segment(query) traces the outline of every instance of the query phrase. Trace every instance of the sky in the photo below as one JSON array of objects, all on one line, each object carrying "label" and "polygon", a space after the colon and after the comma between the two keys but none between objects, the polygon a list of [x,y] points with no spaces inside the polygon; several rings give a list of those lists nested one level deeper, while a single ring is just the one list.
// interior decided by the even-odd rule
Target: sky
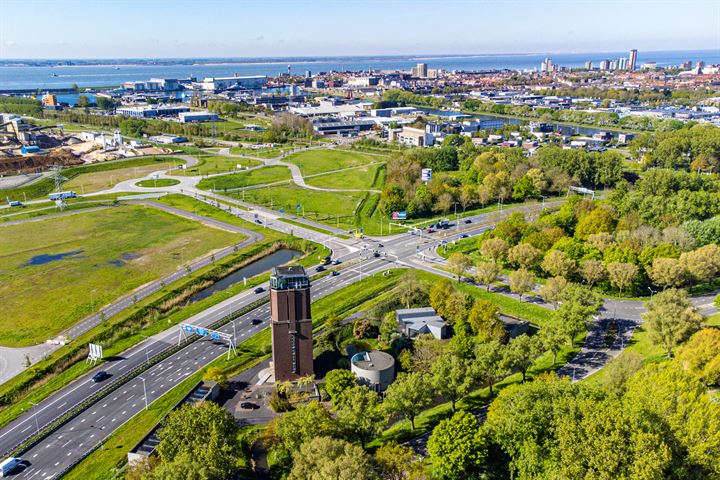
[{"label": "sky", "polygon": [[556,53],[622,51],[632,48],[643,50],[720,49],[720,0],[333,0],[0,0],[0,59],[21,58],[122,58],[324,56],[351,55],[525,53]]}]

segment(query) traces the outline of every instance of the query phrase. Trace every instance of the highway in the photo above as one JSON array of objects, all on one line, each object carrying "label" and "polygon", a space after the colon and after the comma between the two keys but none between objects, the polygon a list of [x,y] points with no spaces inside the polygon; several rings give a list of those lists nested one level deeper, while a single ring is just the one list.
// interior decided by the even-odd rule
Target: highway
[{"label": "highway", "polygon": [[[136,377],[65,424],[22,456],[30,464],[14,478],[53,478],[93,450],[117,428],[145,407],[145,397],[142,378],[149,403],[158,398],[189,376],[229,350],[227,344],[201,338]],[[62,412],[83,401],[89,395],[106,386],[113,378],[97,384],[90,380],[95,371],[101,368],[116,377],[144,363],[147,359],[178,342],[179,328],[171,328],[133,348],[124,356],[110,361],[79,379],[66,389],[46,401],[35,411],[5,428],[0,435],[0,448],[6,450],[36,430],[35,418],[41,428]],[[314,300],[330,294],[367,275],[396,267],[384,258],[371,258],[362,262],[362,272],[357,264],[345,269],[337,276],[326,276],[313,282],[311,293]],[[188,323],[206,326],[245,306],[267,296],[267,292],[259,295],[249,291],[227,300],[189,319]],[[268,302],[234,321],[238,343],[268,327],[270,317]],[[219,330],[233,334],[232,321]],[[253,326],[251,319],[259,319],[263,322]]]}]

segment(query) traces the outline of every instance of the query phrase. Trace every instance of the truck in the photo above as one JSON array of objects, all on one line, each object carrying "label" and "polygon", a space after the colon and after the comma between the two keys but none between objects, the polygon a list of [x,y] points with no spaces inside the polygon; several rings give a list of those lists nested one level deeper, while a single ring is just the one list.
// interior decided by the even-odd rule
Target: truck
[{"label": "truck", "polygon": [[76,192],[72,191],[64,191],[60,192],[57,192],[49,194],[49,199],[53,201],[59,200],[63,200],[77,197]]},{"label": "truck", "polygon": [[6,200],[9,206],[12,207],[18,207],[23,205],[20,201],[14,200],[10,200],[9,197],[6,197]]},{"label": "truck", "polygon": [[21,464],[22,460],[18,457],[9,457],[0,463],[0,477],[4,477],[9,476],[12,472],[16,468]]}]

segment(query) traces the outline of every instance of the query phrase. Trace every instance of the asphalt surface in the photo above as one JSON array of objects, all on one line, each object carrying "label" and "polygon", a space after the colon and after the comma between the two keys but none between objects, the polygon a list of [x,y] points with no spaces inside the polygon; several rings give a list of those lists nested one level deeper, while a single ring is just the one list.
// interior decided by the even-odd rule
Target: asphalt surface
[{"label": "asphalt surface", "polygon": [[[142,380],[136,377],[55,431],[47,438],[21,455],[29,465],[14,478],[53,478],[93,450],[117,428],[145,407],[145,397]],[[125,355],[111,360],[85,375],[61,391],[42,402],[40,406],[24,415],[4,428],[0,434],[0,450],[7,451],[34,433],[38,426],[42,427],[124,374],[179,341],[179,328],[172,328],[130,349]],[[229,350],[226,344],[201,338],[140,375],[144,379],[148,402],[155,400],[192,374]],[[326,276],[313,282],[311,293],[314,300],[327,295],[367,275],[395,267],[387,258],[371,258],[344,270],[337,276]],[[206,326],[267,295],[248,291],[220,303],[189,319],[188,323]],[[234,321],[238,343],[269,326],[269,302]],[[90,378],[101,369],[106,371],[112,376],[103,382],[93,383]],[[222,328],[222,332],[233,333],[232,322]],[[262,324],[252,325],[251,319],[262,319]]]}]

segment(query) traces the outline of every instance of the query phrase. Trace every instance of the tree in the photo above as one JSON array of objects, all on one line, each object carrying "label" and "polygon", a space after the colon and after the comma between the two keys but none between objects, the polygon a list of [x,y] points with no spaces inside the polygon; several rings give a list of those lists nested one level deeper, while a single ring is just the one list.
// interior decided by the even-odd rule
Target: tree
[{"label": "tree", "polygon": [[388,311],[384,317],[380,325],[380,337],[383,342],[387,344],[391,342],[393,337],[398,331],[398,323],[396,319],[394,311]]},{"label": "tree", "polygon": [[335,402],[345,390],[349,389],[357,385],[357,377],[351,371],[344,369],[335,369],[328,372],[325,377],[325,389],[330,396],[331,399]]},{"label": "tree", "polygon": [[678,351],[677,356],[677,361],[682,369],[700,380],[706,387],[714,385],[720,384],[720,330],[708,328],[695,333]]},{"label": "tree", "polygon": [[505,330],[504,325],[500,318],[500,311],[498,306],[492,302],[487,300],[477,299],[470,310],[467,319],[468,324],[475,335],[478,341],[483,342],[494,340],[502,341],[505,337]]},{"label": "tree", "polygon": [[301,445],[312,438],[324,435],[332,435],[336,433],[336,426],[329,412],[318,401],[311,401],[307,403],[300,404],[293,410],[275,418],[269,425],[266,434],[272,444],[280,447],[292,454],[298,451]]},{"label": "tree", "polygon": [[611,262],[606,265],[606,267],[611,284],[618,289],[621,295],[625,289],[631,286],[638,273],[638,267],[633,263]]},{"label": "tree", "polygon": [[568,278],[573,272],[576,265],[574,260],[568,257],[564,252],[557,250],[550,250],[545,256],[540,267],[549,274],[556,277],[558,276]]},{"label": "tree", "polygon": [[581,385],[572,383],[568,378],[559,378],[553,374],[546,374],[540,376],[532,382],[511,386],[502,390],[490,406],[484,426],[488,435],[510,458],[510,471],[513,478],[561,478],[547,475],[544,469],[555,462],[558,454],[554,437],[555,415],[562,415],[566,411],[559,409],[562,400],[574,396],[584,395]]},{"label": "tree", "polygon": [[293,467],[287,480],[374,480],[378,478],[373,469],[371,459],[363,449],[346,441],[325,436],[313,438],[302,444],[298,453],[293,459]]},{"label": "tree", "polygon": [[481,343],[477,345],[475,354],[476,360],[473,366],[477,375],[483,382],[488,384],[491,397],[493,394],[493,385],[499,380],[508,374],[508,367],[504,356],[505,348],[499,341],[492,341],[485,343]]},{"label": "tree", "polygon": [[374,455],[374,460],[378,467],[381,478],[385,480],[410,480],[419,476],[422,471],[422,464],[417,458],[412,448],[399,445],[394,441],[390,441],[377,449]]},{"label": "tree", "polygon": [[561,300],[568,285],[568,281],[562,276],[558,276],[547,279],[546,283],[540,286],[539,293],[542,298],[548,303],[552,304],[556,308],[559,301]]},{"label": "tree", "polygon": [[553,356],[553,367],[557,360],[557,355],[565,342],[566,334],[565,329],[556,318],[545,324],[541,330],[539,336],[542,347],[547,351],[552,352]]},{"label": "tree", "polygon": [[490,238],[483,241],[480,246],[480,250],[483,256],[484,257],[496,263],[501,263],[506,257],[509,248],[508,244],[504,239],[495,237],[496,238]]},{"label": "tree", "polygon": [[85,95],[79,95],[77,98],[77,105],[79,108],[83,108],[85,109],[89,108],[89,100],[87,96]]},{"label": "tree", "polygon": [[455,410],[457,401],[469,393],[473,384],[473,380],[470,374],[470,370],[465,360],[453,354],[446,353],[436,357],[431,365],[432,383],[438,394],[451,401],[453,413]]},{"label": "tree", "polygon": [[541,354],[541,346],[538,338],[522,334],[510,340],[505,350],[505,359],[510,370],[522,372],[522,382],[525,382],[528,369],[532,366],[535,360]]},{"label": "tree", "polygon": [[680,262],[693,278],[699,282],[708,282],[717,277],[720,273],[720,247],[716,244],[712,243],[689,252],[684,252],[680,257]]},{"label": "tree", "polygon": [[479,283],[486,285],[488,293],[490,290],[491,284],[497,281],[502,267],[499,264],[492,261],[481,261],[476,264],[476,278]]},{"label": "tree", "polygon": [[423,295],[424,285],[417,277],[413,270],[411,270],[404,273],[403,274],[398,285],[398,295],[402,303],[409,309],[414,300],[415,300]]},{"label": "tree", "polygon": [[626,386],[629,379],[642,368],[643,356],[638,352],[630,350],[624,350],[622,354],[610,362],[605,368],[606,373],[604,379],[603,389],[618,399],[622,398],[626,390]]},{"label": "tree", "polygon": [[703,319],[702,315],[695,310],[690,301],[686,291],[672,288],[658,293],[645,303],[646,312],[642,316],[648,327],[650,338],[654,343],[662,345],[666,351],[669,359],[672,355],[672,350],[701,328]]},{"label": "tree", "polygon": [[445,308],[447,301],[447,299],[455,293],[455,288],[449,280],[445,279],[441,279],[434,284],[429,293],[429,303],[439,315],[445,317],[446,315]]},{"label": "tree", "polygon": [[432,363],[436,357],[442,354],[445,349],[445,342],[436,338],[431,334],[422,334],[414,338],[413,345],[413,351],[411,359],[411,367],[414,372],[430,373]]},{"label": "tree", "polygon": [[432,402],[432,387],[430,381],[423,373],[415,372],[409,373],[400,373],[392,384],[387,389],[385,403],[389,411],[400,415],[410,420],[412,429],[415,429],[414,418]]},{"label": "tree", "polygon": [[[229,478],[235,474],[237,467],[236,460],[239,448],[238,439],[238,427],[233,417],[227,410],[212,402],[201,402],[194,405],[186,404],[179,409],[170,413],[163,422],[163,427],[159,433],[160,444],[156,447],[162,463],[170,463],[190,455],[195,462],[206,466],[207,474],[204,478],[215,479]],[[197,434],[203,432],[202,436]]]},{"label": "tree", "polygon": [[601,305],[601,300],[588,288],[573,284],[566,288],[564,292],[562,305],[554,312],[556,321],[561,325],[569,338],[571,347],[574,347],[574,337],[583,330]]},{"label": "tree", "polygon": [[460,252],[455,252],[448,257],[447,264],[449,270],[457,276],[457,281],[460,281],[461,279],[472,265],[472,260],[469,256],[464,254]]},{"label": "tree", "polygon": [[675,361],[646,365],[639,374],[633,376],[628,382],[623,408],[633,413],[640,419],[650,419],[663,426],[663,434],[673,451],[674,463],[674,478],[717,478],[720,473],[720,464],[717,460],[720,455],[720,404],[713,400],[701,383],[692,375],[684,371]]},{"label": "tree", "polygon": [[457,411],[451,418],[443,420],[435,427],[428,440],[427,446],[429,455],[433,462],[433,466],[440,479],[465,479],[472,478],[482,470],[487,454],[487,443],[477,419],[470,413],[465,411]]},{"label": "tree", "polygon": [[509,276],[510,290],[520,295],[520,300],[522,300],[523,293],[524,294],[532,291],[535,285],[535,278],[532,273],[525,269],[519,269],[511,272]]},{"label": "tree", "polygon": [[359,440],[364,449],[367,442],[380,432],[387,422],[387,416],[381,404],[379,396],[373,391],[362,385],[357,385],[343,391],[335,405],[339,425],[349,438]]},{"label": "tree", "polygon": [[524,174],[515,184],[513,188],[512,198],[515,200],[524,200],[528,198],[536,198],[540,196],[540,192],[536,188],[531,178]]},{"label": "tree", "polygon": [[587,259],[580,262],[580,269],[579,271],[580,275],[590,288],[605,277],[605,270],[602,261],[598,260]]},{"label": "tree", "polygon": [[540,250],[527,243],[521,243],[511,248],[508,252],[508,259],[510,263],[526,270],[534,268],[543,253]]},{"label": "tree", "polygon": [[653,283],[665,289],[669,287],[678,287],[684,284],[687,279],[687,273],[683,265],[678,259],[661,257],[653,260],[652,265],[648,270],[648,274]]}]

